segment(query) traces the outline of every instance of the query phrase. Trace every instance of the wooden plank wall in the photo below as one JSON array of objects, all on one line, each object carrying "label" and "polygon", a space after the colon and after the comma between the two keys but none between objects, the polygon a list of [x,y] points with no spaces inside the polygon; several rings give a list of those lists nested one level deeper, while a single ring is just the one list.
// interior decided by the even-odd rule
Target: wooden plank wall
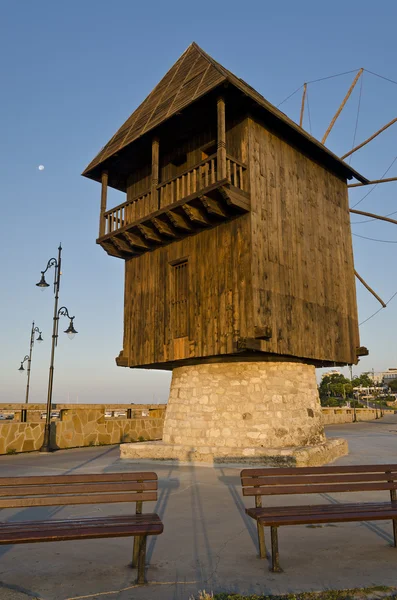
[{"label": "wooden plank wall", "polygon": [[266,344],[266,349],[272,352],[319,360],[352,363],[356,362],[355,349],[359,344],[359,337],[351,234],[346,182],[317,164],[255,121],[249,120],[249,154],[252,216],[252,266],[255,327],[272,327],[273,337]]},{"label": "wooden plank wall", "polygon": [[147,164],[139,168],[134,168],[134,169],[127,181],[127,201],[131,200],[140,194],[142,194],[150,190],[151,184],[151,154],[148,153],[147,160]]},{"label": "wooden plank wall", "polygon": [[[124,335],[123,356],[127,358],[129,366],[150,365],[181,359],[232,353],[235,343],[240,336],[252,336],[252,289],[250,273],[250,215],[246,214],[236,219],[133,259],[126,261]],[[188,312],[188,337],[176,338],[172,325],[172,271],[174,262],[188,258],[188,285],[189,289]]]}]

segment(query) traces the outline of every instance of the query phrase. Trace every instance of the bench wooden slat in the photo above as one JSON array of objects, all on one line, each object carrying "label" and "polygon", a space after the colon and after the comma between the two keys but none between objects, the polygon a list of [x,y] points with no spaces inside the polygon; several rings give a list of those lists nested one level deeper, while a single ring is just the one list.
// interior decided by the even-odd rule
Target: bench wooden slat
[{"label": "bench wooden slat", "polygon": [[53,484],[87,483],[98,483],[130,481],[157,481],[158,479],[156,472],[125,472],[121,473],[95,474],[85,474],[81,473],[77,474],[65,475],[36,476],[8,477],[0,477],[0,489],[4,486],[21,486],[30,485]]},{"label": "bench wooden slat", "polygon": [[241,478],[250,477],[263,477],[281,475],[292,475],[303,474],[310,475],[332,473],[365,473],[388,472],[386,471],[397,472],[397,464],[383,464],[379,465],[366,465],[344,466],[305,467],[278,468],[273,468],[243,469],[241,472]]},{"label": "bench wooden slat", "polygon": [[377,483],[357,484],[353,483],[349,484],[317,484],[311,485],[309,481],[307,485],[292,485],[260,487],[256,488],[252,487],[248,487],[243,488],[243,496],[259,496],[274,495],[297,494],[327,493],[328,492],[347,492],[368,491],[397,490],[397,482],[389,483]]},{"label": "bench wooden slat", "polygon": [[72,494],[91,494],[93,497],[93,503],[95,503],[96,494],[107,492],[134,491],[139,492],[157,490],[157,481],[139,482],[132,482],[126,481],[124,482],[98,483],[82,484],[78,483],[73,485],[69,483],[57,485],[53,484],[49,485],[27,486],[11,486],[3,488],[0,487],[0,498],[4,497],[19,496],[34,496]]},{"label": "bench wooden slat", "polygon": [[245,512],[251,517],[256,519],[268,516],[288,516],[312,514],[334,514],[351,512],[356,513],[363,511],[367,512],[372,511],[372,512],[381,511],[388,509],[393,510],[397,512],[397,502],[380,502],[376,503],[355,503],[333,504],[281,506],[273,507],[247,508]]},{"label": "bench wooden slat", "polygon": [[88,529],[96,530],[101,529],[112,531],[115,527],[118,532],[121,527],[128,527],[128,535],[131,535],[131,529],[134,525],[137,535],[147,531],[149,535],[163,527],[160,518],[157,514],[152,513],[145,515],[131,515],[103,517],[96,517],[59,520],[33,521],[0,523],[0,543],[7,543],[12,535],[19,539],[28,534],[36,537],[40,535],[48,536],[46,532],[51,531],[59,537],[65,533],[70,534],[71,532],[78,535],[81,530],[85,531],[85,536]]},{"label": "bench wooden slat", "polygon": [[67,528],[58,528],[51,526],[47,527],[43,527],[39,530],[38,528],[14,530],[0,531],[0,545],[10,544],[60,541],[99,538],[124,537],[161,534],[163,530],[163,525],[159,519],[159,522],[145,523],[137,523],[109,524],[101,523],[96,526],[82,523],[78,523],[76,527],[70,526]]},{"label": "bench wooden slat", "polygon": [[327,483],[360,482],[362,483],[374,481],[397,481],[397,472],[393,473],[357,474],[338,475],[340,474],[301,476],[300,475],[294,476],[295,475],[268,477],[242,477],[241,482],[244,487],[263,486],[290,484],[304,484],[311,485],[317,483]]},{"label": "bench wooden slat", "polygon": [[5,499],[0,499],[0,508],[14,508],[23,507],[46,506],[60,506],[86,504],[97,504],[121,502],[157,501],[157,492],[144,492],[138,493],[121,492],[116,494],[107,494],[107,493],[95,495],[61,496],[33,497]]},{"label": "bench wooden slat", "polygon": [[261,517],[259,520],[263,525],[272,526],[293,525],[323,523],[349,522],[380,520],[389,520],[397,517],[397,510],[393,509],[389,510],[385,509],[382,511],[367,512],[363,511],[358,513],[349,512],[347,513],[329,514],[322,514],[292,515]]},{"label": "bench wooden slat", "polygon": [[86,526],[96,526],[102,524],[106,526],[108,523],[122,525],[126,523],[131,523],[132,520],[141,525],[159,522],[160,518],[156,513],[148,513],[135,515],[115,515],[104,517],[76,517],[64,519],[53,519],[33,521],[14,521],[0,522],[0,536],[3,531],[14,530],[23,530],[27,527],[29,529],[38,529],[52,527],[58,529],[67,528],[70,526],[81,526],[82,524]]}]

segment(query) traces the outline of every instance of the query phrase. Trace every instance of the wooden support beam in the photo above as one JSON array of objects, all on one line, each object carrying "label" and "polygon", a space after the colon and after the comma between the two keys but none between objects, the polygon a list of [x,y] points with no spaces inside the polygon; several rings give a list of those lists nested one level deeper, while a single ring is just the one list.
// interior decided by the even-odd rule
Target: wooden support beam
[{"label": "wooden support beam", "polygon": [[131,246],[126,240],[121,237],[112,236],[112,243],[120,250],[128,254],[132,254],[135,252],[134,251]]},{"label": "wooden support beam", "polygon": [[116,247],[111,240],[104,240],[100,242],[100,244],[109,255],[119,258],[125,258],[125,254]]},{"label": "wooden support beam", "polygon": [[369,354],[369,352],[367,348],[363,346],[361,346],[356,348],[356,355],[357,357],[364,356],[368,356]]},{"label": "wooden support beam", "polygon": [[254,329],[255,338],[258,339],[264,339],[264,340],[273,338],[272,337],[272,328],[268,326],[264,327],[255,326]]},{"label": "wooden support beam", "polygon": [[147,244],[139,235],[133,234],[129,232],[124,232],[123,235],[129,243],[131,245],[135,247],[143,250],[150,249],[150,245]]},{"label": "wooden support beam", "polygon": [[201,202],[209,214],[224,218],[228,216],[227,214],[218,201],[208,197],[209,196],[201,196],[199,198]]},{"label": "wooden support beam", "polygon": [[352,184],[348,184],[347,187],[350,188],[360,187],[362,186],[376,184],[397,181],[397,177],[390,177],[392,178],[388,178],[382,179],[369,181],[364,183],[363,182]]},{"label": "wooden support beam", "polygon": [[225,102],[223,98],[219,97],[217,101],[217,179],[220,180],[225,179],[227,175],[226,172],[226,133],[225,110]]},{"label": "wooden support beam", "polygon": [[219,192],[222,197],[229,206],[239,210],[239,212],[244,211],[246,212],[250,210],[250,198],[246,195],[230,189],[230,187],[224,186],[219,187]]},{"label": "wooden support beam", "polygon": [[305,102],[307,90],[307,83],[304,83],[303,90],[302,101],[301,103],[300,120],[299,124],[301,128],[303,125],[304,110],[305,106]]},{"label": "wooden support beam", "polygon": [[152,204],[158,208],[160,208],[159,203],[159,193],[157,187],[159,183],[159,142],[158,138],[153,138],[152,143],[152,179],[151,184]]},{"label": "wooden support beam", "polygon": [[158,231],[160,234],[173,238],[179,237],[169,224],[158,218],[154,217],[151,220],[151,222]]},{"label": "wooden support beam", "polygon": [[364,280],[357,272],[356,270],[354,271],[355,275],[364,286],[379,302],[382,306],[384,309],[386,306],[386,304],[376,293]]},{"label": "wooden support beam", "polygon": [[137,225],[137,226],[139,230],[145,239],[152,242],[160,243],[163,241],[160,235],[152,228],[146,225],[140,224]]},{"label": "wooden support beam", "polygon": [[178,213],[174,211],[167,211],[166,214],[173,226],[179,229],[186,231],[192,231],[192,228],[183,216]]},{"label": "wooden support beam", "polygon": [[389,218],[389,217],[382,216],[367,212],[357,210],[353,209],[350,209],[351,214],[352,213],[370,217],[376,219],[392,223],[393,224],[397,224],[397,220]]},{"label": "wooden support beam", "polygon": [[265,340],[269,340],[272,336],[269,330],[270,337],[258,338],[239,338],[236,345],[237,351],[245,350],[249,350],[259,352],[268,352],[268,347]]},{"label": "wooden support beam", "polygon": [[183,204],[182,207],[186,214],[193,223],[196,223],[202,225],[210,225],[210,222],[208,220],[201,211],[197,208],[188,204]]},{"label": "wooden support beam", "polygon": [[337,111],[332,120],[329,126],[322,139],[322,144],[324,144],[336,121],[342,111],[352,92],[362,74],[365,69],[361,68],[356,75],[346,95]]},{"label": "wooden support beam", "polygon": [[379,130],[376,132],[366,140],[345,154],[341,157],[341,160],[343,160],[349,156],[353,153],[360,149],[367,144],[392,125],[396,122],[397,122],[397,118],[395,118]]},{"label": "wooden support beam", "polygon": [[108,171],[104,170],[101,175],[101,185],[102,183],[101,192],[100,218],[99,233],[99,237],[105,236],[106,228],[106,221],[104,215],[106,211],[107,199],[108,173]]}]

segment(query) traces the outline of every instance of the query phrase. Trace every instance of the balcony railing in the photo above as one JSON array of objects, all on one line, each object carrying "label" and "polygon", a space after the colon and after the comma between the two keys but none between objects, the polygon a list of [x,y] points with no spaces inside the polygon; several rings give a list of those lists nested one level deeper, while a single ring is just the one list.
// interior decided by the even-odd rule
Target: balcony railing
[{"label": "balcony railing", "polygon": [[217,155],[214,154],[192,168],[186,171],[177,177],[161,183],[158,188],[159,193],[160,207],[161,208],[199,191],[216,182]]},{"label": "balcony railing", "polygon": [[[115,232],[128,225],[156,211],[206,189],[217,182],[217,155],[214,154],[185,172],[158,185],[154,197],[150,190],[107,211],[103,215],[105,222],[105,235]],[[247,167],[239,161],[227,155],[226,162],[226,175],[231,185],[243,191],[247,191]]]}]

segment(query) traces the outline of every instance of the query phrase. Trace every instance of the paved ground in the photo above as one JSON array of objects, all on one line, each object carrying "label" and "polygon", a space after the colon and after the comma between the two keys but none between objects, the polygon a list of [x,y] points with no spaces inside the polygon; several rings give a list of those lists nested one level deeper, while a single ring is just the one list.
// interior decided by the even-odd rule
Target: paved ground
[{"label": "paved ground", "polygon": [[[212,467],[119,460],[116,447],[58,451],[53,455],[30,454],[0,457],[0,476],[44,474],[111,472],[148,469],[157,471],[160,479],[159,499],[156,509],[164,520],[165,532],[156,539],[151,539],[148,548],[150,586],[134,588],[135,573],[128,566],[131,554],[131,541],[126,539],[5,546],[0,546],[0,600],[24,600],[35,598],[46,600],[157,600],[186,600],[200,589],[249,593],[281,593],[332,588],[341,589],[348,587],[397,584],[397,550],[391,547],[392,531],[390,522],[358,523],[316,527],[299,526],[283,528],[280,533],[280,553],[284,574],[274,574],[268,571],[268,562],[257,559],[255,523],[245,517],[243,500],[240,492],[239,467]],[[327,427],[327,435],[348,438],[350,455],[337,461],[342,464],[397,462],[397,414],[378,421]],[[106,514],[107,507],[84,507],[4,510],[1,519],[13,519]],[[365,500],[388,499],[388,493],[366,493]],[[352,495],[331,494],[325,500],[337,501]],[[128,512],[128,506],[121,505],[120,511]],[[309,497],[300,497],[301,503],[307,503]]]}]

